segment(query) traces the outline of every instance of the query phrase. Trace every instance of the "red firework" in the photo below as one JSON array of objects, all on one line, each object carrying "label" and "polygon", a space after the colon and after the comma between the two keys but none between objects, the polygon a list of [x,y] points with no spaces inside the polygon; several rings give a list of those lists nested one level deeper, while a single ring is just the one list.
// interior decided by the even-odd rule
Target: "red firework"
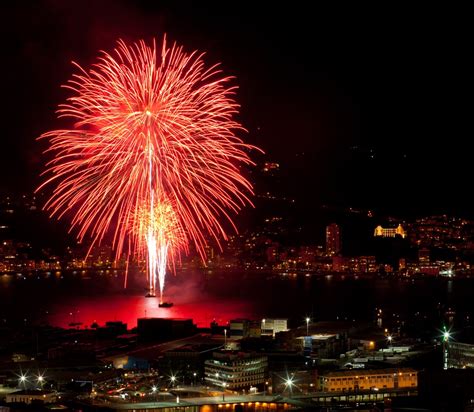
[{"label": "red firework", "polygon": [[228,86],[229,77],[222,77],[217,66],[206,68],[199,53],[188,54],[176,45],[168,47],[164,38],[161,49],[142,41],[129,47],[121,40],[113,54],[103,53],[89,72],[76,65],[80,71],[64,86],[73,92],[65,104],[59,105],[58,116],[74,119],[74,128],[50,131],[39,137],[48,139],[54,158],[47,166],[47,178],[38,190],[47,185],[54,185],[54,192],[44,207],[59,219],[68,212],[72,213],[71,229],[77,228],[80,241],[87,235],[92,237],[91,246],[100,243],[109,232],[112,236],[117,259],[124,253],[135,258],[147,256],[149,279],[156,278],[157,265],[166,269],[166,258],[173,260],[192,243],[200,255],[205,258],[206,234],[218,240],[227,236],[221,223],[222,217],[233,225],[231,216],[251,201],[252,186],[239,170],[240,165],[252,163],[245,150],[254,148],[242,142],[234,133],[244,129],[234,118],[239,107],[234,98],[236,87]]}]

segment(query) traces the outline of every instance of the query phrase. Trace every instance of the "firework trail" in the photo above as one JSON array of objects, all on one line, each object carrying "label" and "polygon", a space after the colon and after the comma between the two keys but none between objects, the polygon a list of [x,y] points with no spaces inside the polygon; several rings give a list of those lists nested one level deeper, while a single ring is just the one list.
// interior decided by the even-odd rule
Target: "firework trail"
[{"label": "firework trail", "polygon": [[92,238],[90,249],[104,240],[105,236],[111,234],[116,260],[125,254],[128,259],[146,260],[150,292],[155,293],[157,276],[162,297],[165,271],[173,266],[181,253],[188,253],[190,245],[194,246],[201,258],[205,259],[206,235],[218,241],[227,237],[221,220],[227,220],[235,230],[231,217],[250,201],[253,186],[240,172],[240,166],[252,164],[246,151],[255,148],[242,142],[234,133],[244,129],[234,119],[239,107],[234,98],[236,87],[228,86],[229,77],[223,77],[217,65],[206,69],[201,55],[196,52],[188,54],[176,45],[168,46],[164,37],[161,48],[146,45],[143,41],[130,46],[120,41],[112,54],[103,52],[94,66],[88,71],[77,65],[78,71],[65,87],[73,93],[66,103],[59,106],[58,116],[73,119],[73,128],[45,132],[39,139],[47,139],[53,158],[47,165],[44,182],[37,190],[51,185],[55,189],[44,207],[55,217],[71,216],[71,230],[76,230],[80,242],[88,235]]}]

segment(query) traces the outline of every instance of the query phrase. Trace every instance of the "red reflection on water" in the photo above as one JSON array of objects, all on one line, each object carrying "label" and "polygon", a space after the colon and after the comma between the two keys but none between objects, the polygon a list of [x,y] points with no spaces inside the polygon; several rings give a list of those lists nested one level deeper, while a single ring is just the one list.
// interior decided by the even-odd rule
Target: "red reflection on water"
[{"label": "red reflection on water", "polygon": [[126,296],[120,295],[118,296],[97,296],[84,298],[80,300],[76,299],[54,304],[52,310],[48,316],[48,320],[51,325],[66,328],[72,326],[71,323],[81,323],[80,327],[89,327],[95,322],[102,326],[108,321],[122,321],[126,323],[129,329],[135,327],[137,323],[137,318],[146,317],[181,318],[191,318],[198,327],[208,327],[213,320],[222,325],[228,323],[230,319],[239,318],[254,318],[255,314],[252,309],[252,305],[241,300],[205,301],[182,303],[176,303],[170,308],[158,308],[158,298],[148,298],[138,295]]}]

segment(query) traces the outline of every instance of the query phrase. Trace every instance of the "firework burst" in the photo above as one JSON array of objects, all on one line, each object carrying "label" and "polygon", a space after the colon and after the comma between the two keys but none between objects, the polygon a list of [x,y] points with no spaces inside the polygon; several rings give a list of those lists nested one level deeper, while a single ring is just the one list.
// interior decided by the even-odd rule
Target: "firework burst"
[{"label": "firework burst", "polygon": [[39,139],[47,139],[54,157],[47,165],[45,182],[37,189],[52,185],[55,189],[44,207],[56,218],[72,215],[71,229],[76,229],[79,240],[91,236],[91,248],[102,241],[110,233],[117,259],[126,254],[128,258],[146,258],[150,290],[155,290],[157,273],[162,293],[166,268],[172,266],[176,258],[192,244],[204,260],[207,234],[218,241],[227,237],[221,220],[232,222],[232,218],[244,205],[249,204],[252,186],[240,171],[240,166],[252,164],[246,150],[254,148],[242,142],[235,134],[243,128],[234,118],[240,106],[234,101],[235,87],[227,86],[231,78],[222,76],[217,66],[206,68],[200,53],[187,54],[177,45],[168,46],[164,38],[161,48],[146,45],[143,41],[128,47],[122,40],[112,54],[103,52],[98,61],[89,71],[77,65],[78,71],[65,87],[73,93],[59,108],[57,116],[73,119],[74,125],[71,129],[55,130],[43,134]]}]

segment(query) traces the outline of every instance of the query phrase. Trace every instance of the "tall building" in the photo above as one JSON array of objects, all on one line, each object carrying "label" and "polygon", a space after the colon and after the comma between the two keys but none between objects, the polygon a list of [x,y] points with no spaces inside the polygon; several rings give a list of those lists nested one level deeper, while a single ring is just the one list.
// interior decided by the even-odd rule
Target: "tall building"
[{"label": "tall building", "polygon": [[227,388],[231,390],[239,390],[259,385],[263,385],[267,376],[268,361],[266,356],[251,353],[237,352],[213,352],[213,358],[205,361],[205,379],[208,384],[215,386]]},{"label": "tall building", "polygon": [[341,249],[340,229],[338,225],[333,223],[326,227],[326,253],[330,256],[334,256],[340,253]]}]

